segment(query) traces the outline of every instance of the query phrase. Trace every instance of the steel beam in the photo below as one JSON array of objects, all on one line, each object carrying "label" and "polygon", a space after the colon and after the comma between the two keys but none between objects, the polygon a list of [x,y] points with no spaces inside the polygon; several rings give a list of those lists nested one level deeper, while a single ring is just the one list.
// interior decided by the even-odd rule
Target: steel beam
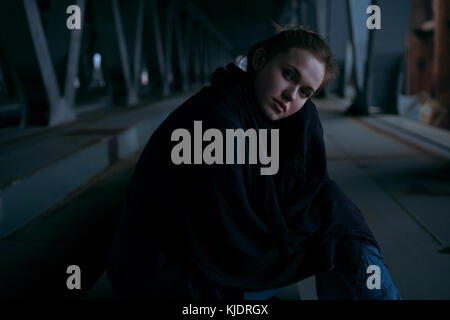
[{"label": "steel beam", "polygon": [[309,5],[307,0],[301,0],[299,6],[299,13],[300,11],[299,18],[299,24],[301,24],[304,26],[310,27],[310,20],[309,9]]},{"label": "steel beam", "polygon": [[346,5],[346,0],[327,0],[327,31],[326,35],[329,46],[335,56],[336,61],[338,65],[339,71],[336,81],[329,84],[328,88],[342,97],[345,96],[345,87],[348,81],[345,76],[346,74],[344,70],[348,65],[346,61],[347,53],[347,46],[349,35],[347,24],[348,23]]},{"label": "steel beam", "polygon": [[156,2],[152,2],[152,17],[155,35],[155,43],[158,62],[162,85],[162,95],[165,96],[169,95],[171,91],[171,85],[173,81],[172,58],[174,15],[174,9],[175,9],[173,0],[170,0],[168,4],[166,15],[166,20],[164,44],[162,39],[161,26],[158,11],[158,6]]},{"label": "steel beam", "polygon": [[200,52],[200,63],[201,85],[203,85],[206,83],[207,73],[207,68],[206,70],[207,62],[207,51],[206,47],[207,45],[206,40],[207,42],[206,36],[206,32],[202,29],[199,35],[200,44],[199,46]]},{"label": "steel beam", "polygon": [[[330,0],[317,0],[309,4],[313,7],[310,9],[314,12],[316,31],[322,38],[324,38],[328,45],[330,44],[330,39],[328,38],[329,34],[329,26],[331,14],[329,6],[330,6]],[[330,90],[330,86],[329,85],[323,88],[319,94],[323,97],[327,96]]]},{"label": "steel beam", "polygon": [[139,91],[138,89],[140,86],[141,77],[142,57],[142,49],[143,27],[143,22],[144,12],[145,8],[143,0],[138,0],[137,10],[136,25],[136,35],[134,41],[135,41],[134,46],[134,61],[133,59],[134,73],[133,81],[137,92]]},{"label": "steel beam", "polygon": [[[74,104],[75,100],[75,96],[76,90],[73,81],[78,75],[81,48],[83,28],[79,30],[71,30],[70,40],[68,52],[68,56],[66,73],[65,82],[64,94],[65,100],[70,108],[73,109]],[[81,21],[84,22],[85,6],[85,0],[77,0],[76,3],[80,8],[81,14]]]},{"label": "steel beam", "polygon": [[172,57],[173,37],[173,22],[174,18],[173,5],[173,0],[169,0],[167,11],[166,27],[165,40],[165,74],[163,86],[163,95],[166,96],[170,94],[171,90],[171,86],[173,82]]},{"label": "steel beam", "polygon": [[158,8],[156,1],[151,1],[151,9],[153,26],[156,52],[158,63],[158,69],[160,74],[161,82],[164,88],[166,80],[165,81],[166,73],[166,66],[163,46],[162,43],[162,38]]},{"label": "steel beam", "polygon": [[[46,31],[49,50],[58,80],[59,86],[65,101],[68,106],[73,109],[74,105],[76,89],[74,85],[74,80],[78,76],[80,54],[81,50],[82,38],[85,29],[84,22],[84,17],[86,9],[85,0],[74,2],[69,0],[52,1],[49,17],[46,27]],[[81,29],[68,30],[65,28],[67,16],[66,9],[72,3],[80,7],[80,18],[82,25]]]},{"label": "steel beam", "polygon": [[347,111],[349,114],[358,115],[368,115],[367,94],[365,84],[367,84],[367,64],[371,61],[368,61],[368,52],[370,52],[369,43],[369,31],[366,26],[366,9],[370,4],[370,0],[347,0],[347,9],[349,25],[349,32],[352,46],[354,63],[353,67],[356,93],[356,97],[354,101]]},{"label": "steel beam", "polygon": [[[131,2],[120,2],[117,0],[97,0],[92,2],[95,17],[96,29],[101,46],[101,50],[105,67],[104,71],[106,76],[110,81],[108,82],[112,95],[113,101],[118,104],[133,105],[139,101],[140,78],[142,45],[143,15],[146,8],[142,0],[138,0]],[[124,96],[126,101],[121,101]]]},{"label": "steel beam", "polygon": [[[174,22],[175,33],[176,35],[178,61],[179,65],[181,78],[182,90],[184,92],[188,90],[187,70],[186,61],[186,57],[185,42],[183,42],[183,36],[181,28],[181,16],[179,13],[178,17],[175,17]],[[185,36],[187,31],[188,30],[185,30]]]},{"label": "steel beam", "polygon": [[184,25],[184,51],[186,67],[186,71],[187,83],[188,87],[190,87],[193,80],[191,76],[191,75],[193,71],[192,52],[192,43],[194,36],[193,38],[192,27],[193,23],[192,20],[188,14],[187,14],[185,18]]},{"label": "steel beam", "polygon": [[[7,100],[14,100],[18,103],[20,110],[18,113],[20,114],[19,127],[24,127],[27,122],[27,105],[22,86],[19,80],[14,64],[8,63],[7,57],[4,51],[3,45],[0,41],[0,66],[4,66],[0,70],[0,75],[2,79],[4,86],[3,90],[6,92]],[[9,82],[8,84],[8,78],[10,78]]]},{"label": "steel beam", "polygon": [[235,52],[234,46],[227,40],[225,38],[217,29],[209,19],[194,5],[193,5],[191,1],[187,0],[188,1],[185,1],[187,9],[188,9],[189,13],[190,14],[207,30],[208,30],[211,35],[220,41],[222,46],[228,50],[232,51],[230,52]]},{"label": "steel beam", "polygon": [[410,0],[404,0],[391,1],[383,0],[377,0],[372,2],[381,8],[381,29],[371,31],[373,38],[371,41],[371,57],[368,58],[368,67],[366,85],[368,105],[379,107],[381,112],[393,114],[397,114],[397,104],[399,77],[404,62],[406,36],[408,27]]},{"label": "steel beam", "polygon": [[209,44],[208,33],[204,31],[203,44],[203,64],[202,62],[203,70],[203,85],[207,84],[209,75],[210,55],[209,49]]},{"label": "steel beam", "polygon": [[40,17],[39,10],[35,0],[23,0],[24,7],[30,30],[31,36],[38,62],[39,67],[48,99],[50,112],[49,117],[49,126],[53,126],[68,121],[73,121],[76,117],[75,113],[62,96],[60,90],[48,47],[47,41],[45,35]]},{"label": "steel beam", "polygon": [[[123,75],[127,92],[127,105],[132,105],[137,103],[139,99],[138,96],[138,75],[131,75],[131,68],[130,59],[129,59],[122,19],[119,7],[118,0],[111,0],[115,29],[117,36],[117,40]],[[142,37],[142,16],[143,12],[142,7],[142,0],[138,0],[139,2],[137,13],[136,25],[137,31],[135,41],[135,54],[134,58],[139,61],[135,60],[133,64],[135,67],[133,71],[140,70],[140,56],[142,40],[138,37]]]},{"label": "steel beam", "polygon": [[327,34],[329,19],[330,12],[329,11],[329,0],[317,0],[310,4],[314,6],[315,17],[316,23],[316,30],[321,37],[326,38]]},{"label": "steel beam", "polygon": [[192,54],[193,52],[193,64],[195,84],[196,86],[200,85],[201,81],[201,56],[200,58],[201,51],[201,47],[202,43],[201,39],[200,28],[198,24],[196,24],[195,27],[195,31],[196,37],[194,38],[192,42],[193,44],[192,48],[193,48]]},{"label": "steel beam", "polygon": [[211,51],[210,68],[209,72],[211,75],[218,66],[218,47],[217,43],[215,39],[211,39]]}]

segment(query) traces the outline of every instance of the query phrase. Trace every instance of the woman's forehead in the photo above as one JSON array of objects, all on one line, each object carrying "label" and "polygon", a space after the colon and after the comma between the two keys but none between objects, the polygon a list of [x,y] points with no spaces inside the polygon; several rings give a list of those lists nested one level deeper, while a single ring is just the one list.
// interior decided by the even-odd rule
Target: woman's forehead
[{"label": "woman's forehead", "polygon": [[277,58],[280,60],[287,61],[298,64],[301,64],[304,60],[312,58],[316,59],[312,53],[309,50],[301,48],[293,47],[285,51],[279,53],[275,58]]},{"label": "woman's forehead", "polygon": [[310,86],[315,90],[319,88],[323,80],[325,73],[325,68],[324,64],[319,61],[309,50],[294,47],[280,54],[275,57],[280,63],[285,64],[291,66],[297,70],[301,74],[302,78],[306,78]]}]

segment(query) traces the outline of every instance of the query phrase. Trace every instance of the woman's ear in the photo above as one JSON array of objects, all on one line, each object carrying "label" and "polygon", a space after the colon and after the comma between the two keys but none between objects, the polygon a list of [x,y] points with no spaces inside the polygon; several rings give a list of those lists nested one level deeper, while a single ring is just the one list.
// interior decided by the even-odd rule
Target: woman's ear
[{"label": "woman's ear", "polygon": [[266,58],[265,57],[265,51],[263,48],[259,48],[255,51],[252,63],[253,65],[253,69],[256,71],[258,71],[264,66]]}]

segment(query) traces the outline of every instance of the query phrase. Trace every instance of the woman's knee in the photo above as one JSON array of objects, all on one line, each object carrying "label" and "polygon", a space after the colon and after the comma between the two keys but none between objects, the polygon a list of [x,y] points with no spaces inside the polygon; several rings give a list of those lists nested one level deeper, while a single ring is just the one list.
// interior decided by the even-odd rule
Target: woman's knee
[{"label": "woman's knee", "polygon": [[[319,299],[329,299],[338,300],[342,299],[361,300],[400,300],[402,299],[389,274],[388,270],[378,249],[370,243],[364,241],[356,242],[355,241],[345,242],[339,249],[336,267],[331,272],[316,274],[316,284],[317,294]],[[355,258],[357,262],[356,265],[353,260]],[[352,258],[356,254],[359,256]]]}]

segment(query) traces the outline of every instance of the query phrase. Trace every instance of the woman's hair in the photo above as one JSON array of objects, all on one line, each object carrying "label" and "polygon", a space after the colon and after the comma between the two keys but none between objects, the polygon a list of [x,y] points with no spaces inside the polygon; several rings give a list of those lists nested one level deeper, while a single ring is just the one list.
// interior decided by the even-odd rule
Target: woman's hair
[{"label": "woman's hair", "polygon": [[247,55],[247,72],[253,77],[255,73],[252,62],[255,52],[260,48],[265,50],[266,63],[267,63],[278,54],[286,52],[293,47],[307,50],[311,52],[318,60],[324,64],[325,68],[325,76],[320,88],[324,87],[328,83],[337,75],[337,70],[334,56],[325,41],[316,33],[300,25],[286,25],[285,27],[281,27],[272,21],[272,23],[277,32],[277,34],[252,46]]}]

